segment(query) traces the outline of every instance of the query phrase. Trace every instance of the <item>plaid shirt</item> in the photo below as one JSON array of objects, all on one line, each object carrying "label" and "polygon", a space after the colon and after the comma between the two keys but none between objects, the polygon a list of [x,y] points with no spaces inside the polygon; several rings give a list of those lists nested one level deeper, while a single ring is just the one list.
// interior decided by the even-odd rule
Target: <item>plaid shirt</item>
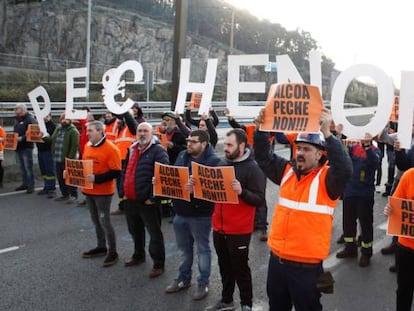
[{"label": "plaid shirt", "polygon": [[58,130],[58,133],[56,137],[54,154],[54,158],[53,158],[55,162],[61,162],[63,147],[64,136],[66,132],[67,128],[60,127]]}]

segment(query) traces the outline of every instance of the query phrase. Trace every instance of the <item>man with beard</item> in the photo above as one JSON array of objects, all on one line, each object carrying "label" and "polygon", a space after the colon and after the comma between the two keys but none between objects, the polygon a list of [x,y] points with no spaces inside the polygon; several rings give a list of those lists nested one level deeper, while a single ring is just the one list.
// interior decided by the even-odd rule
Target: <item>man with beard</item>
[{"label": "man with beard", "polygon": [[19,191],[24,189],[28,193],[34,193],[34,185],[33,160],[33,155],[34,143],[26,141],[26,133],[28,129],[28,124],[35,124],[36,122],[31,114],[27,112],[27,108],[25,104],[21,103],[16,105],[14,109],[16,115],[14,124],[13,128],[13,132],[18,134],[18,140],[17,147],[15,151],[17,156],[18,161],[21,175],[23,177],[22,184],[14,190]]},{"label": "man with beard", "polygon": [[[209,239],[211,230],[211,217],[214,207],[214,203],[203,200],[197,199],[192,196],[190,202],[182,200],[174,199],[173,204],[175,215],[173,222],[177,245],[182,254],[178,277],[165,289],[166,293],[174,293],[191,286],[191,280],[193,260],[193,248],[194,242],[197,246],[198,264],[200,275],[198,278],[198,285],[195,293],[192,299],[197,300],[204,299],[208,293],[208,287],[211,268],[211,251],[209,243]],[[207,132],[203,130],[192,131],[187,139],[187,150],[181,152],[178,157],[174,165],[188,167],[191,175],[192,161],[207,166],[216,166],[221,161],[215,154],[213,149],[209,142],[209,136]],[[186,186],[187,190],[192,191],[193,184],[194,180],[190,179],[190,182]]]},{"label": "man with beard", "polygon": [[125,266],[131,266],[138,265],[145,262],[145,227],[150,235],[149,252],[154,262],[153,268],[148,276],[151,278],[159,277],[164,271],[165,255],[165,251],[163,235],[161,229],[161,214],[159,205],[153,196],[152,189],[153,189],[152,180],[155,162],[165,164],[169,163],[167,154],[164,148],[160,145],[158,140],[152,134],[152,127],[150,123],[144,122],[138,125],[137,132],[137,140],[128,150],[126,161],[122,176],[122,183],[126,199],[125,208],[125,212],[128,228],[134,243],[134,252],[131,258],[125,262]]},{"label": "man with beard", "polygon": [[[116,240],[114,230],[110,220],[110,208],[112,196],[115,191],[115,179],[121,172],[121,164],[120,151],[113,143],[106,139],[103,122],[97,121],[87,122],[87,136],[89,141],[85,146],[82,160],[93,160],[93,174],[86,176],[86,180],[93,183],[93,188],[89,189],[83,188],[82,191],[85,195],[91,218],[95,228],[97,239],[97,247],[81,254],[83,258],[91,258],[99,256],[107,256],[103,264],[104,268],[114,265],[118,260],[118,255],[116,251]],[[108,241],[108,248],[105,246]]]},{"label": "man with beard", "polygon": [[77,199],[77,188],[75,187],[66,185],[64,180],[65,158],[76,159],[79,145],[79,139],[80,135],[76,127],[72,124],[72,120],[66,118],[64,112],[60,117],[60,125],[58,125],[51,136],[43,137],[42,139],[47,142],[51,141],[51,149],[56,171],[56,175],[62,196],[57,198],[54,200],[69,203],[74,203]]},{"label": "man with beard", "polygon": [[[293,305],[297,311],[310,310],[322,310],[317,282],[323,272],[322,262],[329,254],[333,217],[334,211],[338,200],[352,174],[352,164],[341,143],[330,131],[332,117],[329,110],[323,109],[320,119],[320,133],[299,133],[295,141],[297,146],[296,156],[292,162],[271,152],[268,133],[257,131],[254,138],[254,145],[256,160],[269,179],[280,186],[278,203],[276,203],[268,241],[271,252],[269,263],[267,282],[267,288],[270,310],[291,310]],[[264,109],[262,109],[256,120],[258,129],[263,121]],[[329,156],[329,165],[326,163]]]},{"label": "man with beard", "polygon": [[230,310],[234,309],[233,295],[236,283],[240,291],[241,307],[242,311],[252,310],[252,283],[251,272],[248,264],[249,246],[251,235],[254,229],[254,222],[256,206],[264,205],[266,180],[264,175],[255,161],[252,152],[247,146],[247,134],[241,129],[233,129],[226,134],[224,146],[226,165],[235,167],[235,178],[232,182],[232,188],[239,196],[239,204],[221,203],[216,203],[213,215],[213,236],[214,246],[217,254],[222,282],[222,297],[212,310]]}]

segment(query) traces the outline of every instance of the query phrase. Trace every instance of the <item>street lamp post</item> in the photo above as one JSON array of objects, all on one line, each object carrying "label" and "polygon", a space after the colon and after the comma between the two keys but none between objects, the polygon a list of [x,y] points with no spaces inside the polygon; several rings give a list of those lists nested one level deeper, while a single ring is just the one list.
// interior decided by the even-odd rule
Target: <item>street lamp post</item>
[{"label": "street lamp post", "polygon": [[89,95],[90,75],[90,56],[91,36],[91,14],[92,0],[88,0],[88,8],[87,27],[87,37],[86,56],[86,66],[87,70],[86,81],[86,97],[88,103],[89,101]]}]

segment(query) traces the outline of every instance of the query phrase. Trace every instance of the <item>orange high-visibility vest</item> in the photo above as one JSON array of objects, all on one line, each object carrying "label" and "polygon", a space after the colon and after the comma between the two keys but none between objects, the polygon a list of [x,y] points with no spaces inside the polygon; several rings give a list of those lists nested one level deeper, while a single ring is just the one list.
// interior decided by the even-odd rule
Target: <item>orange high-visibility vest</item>
[{"label": "orange high-visibility vest", "polygon": [[121,160],[125,160],[126,158],[128,149],[131,144],[136,141],[136,136],[132,134],[129,130],[127,126],[126,126],[118,133],[118,137],[115,140],[115,145],[119,148],[121,155]]},{"label": "orange high-visibility vest", "polygon": [[275,206],[274,214],[268,239],[268,244],[273,253],[278,256],[285,259],[299,262],[310,263],[318,263],[327,257],[329,252],[334,211],[338,200],[333,200],[329,198],[325,183],[326,176],[329,167],[325,165],[313,170],[308,174],[298,179],[291,165],[287,165],[280,186],[279,201]]},{"label": "orange high-visibility vest", "polygon": [[117,118],[115,121],[110,124],[105,125],[105,131],[106,139],[112,142],[113,142],[116,140],[118,132],[118,128],[119,122]]}]

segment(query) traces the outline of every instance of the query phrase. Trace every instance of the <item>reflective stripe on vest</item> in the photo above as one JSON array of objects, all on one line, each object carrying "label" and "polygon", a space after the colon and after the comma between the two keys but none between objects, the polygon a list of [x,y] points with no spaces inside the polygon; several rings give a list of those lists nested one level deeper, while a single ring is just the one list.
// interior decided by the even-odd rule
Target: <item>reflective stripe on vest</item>
[{"label": "reflective stripe on vest", "polygon": [[[124,141],[128,141],[133,142],[136,140],[135,136],[133,136],[133,134],[129,132],[129,130],[126,126],[122,131],[122,132],[121,136],[116,139],[115,142],[116,143]],[[129,135],[131,136],[126,136]]]},{"label": "reflective stripe on vest", "polygon": [[[313,179],[310,188],[308,202],[298,202],[281,197],[279,197],[279,204],[291,209],[299,210],[303,211],[312,212],[323,214],[333,215],[335,209],[327,205],[321,205],[317,204],[317,199],[319,187],[319,178],[322,171],[321,169]],[[280,187],[294,174],[293,168],[291,168],[285,175],[282,179]]]},{"label": "reflective stripe on vest", "polygon": [[108,140],[114,142],[117,136],[118,126],[118,120],[115,120],[113,123],[105,126],[105,132]]}]

